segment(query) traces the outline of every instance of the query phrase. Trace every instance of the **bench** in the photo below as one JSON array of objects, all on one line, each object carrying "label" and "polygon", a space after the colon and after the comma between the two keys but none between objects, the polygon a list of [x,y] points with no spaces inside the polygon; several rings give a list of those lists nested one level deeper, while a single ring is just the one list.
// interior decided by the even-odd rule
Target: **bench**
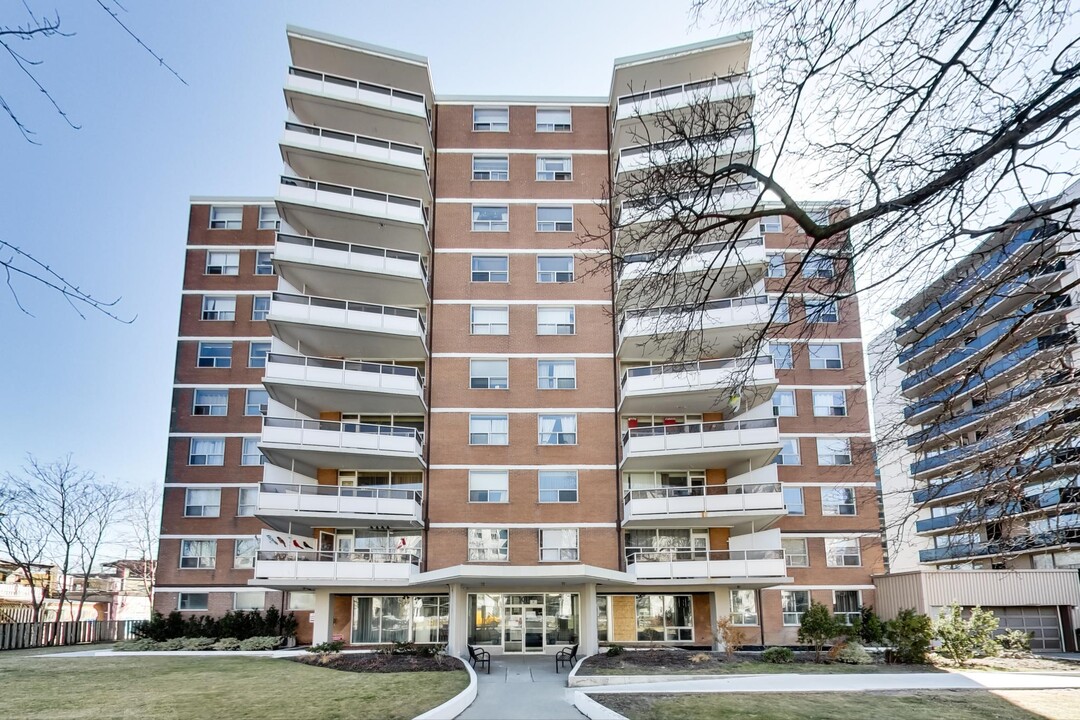
[{"label": "bench", "polygon": [[470,660],[474,669],[479,665],[487,665],[487,674],[490,674],[490,653],[482,649],[467,645]]},{"label": "bench", "polygon": [[571,665],[576,661],[579,644],[572,645],[573,646],[559,650],[556,654],[555,658],[556,662],[556,672],[559,673],[560,664],[567,663]]}]

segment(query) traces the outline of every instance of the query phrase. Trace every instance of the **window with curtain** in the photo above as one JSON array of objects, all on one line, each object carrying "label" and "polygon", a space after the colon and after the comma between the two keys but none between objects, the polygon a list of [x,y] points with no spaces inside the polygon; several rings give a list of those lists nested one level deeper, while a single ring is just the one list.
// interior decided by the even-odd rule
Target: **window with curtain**
[{"label": "window with curtain", "polygon": [[469,502],[482,503],[504,503],[508,501],[508,471],[492,471],[470,470],[469,475]]},{"label": "window with curtain", "polygon": [[538,389],[576,389],[576,360],[539,360],[538,365]]},{"label": "window with curtain", "polygon": [[577,445],[577,416],[572,414],[558,415],[539,415],[539,445]]},{"label": "window with curtain", "polygon": [[575,308],[570,306],[549,307],[537,306],[537,335],[571,335],[575,333]]},{"label": "window with curtain", "polygon": [[539,529],[540,560],[547,562],[575,562],[579,560],[578,529],[574,528],[562,528],[548,529]]},{"label": "window with curtain", "polygon": [[189,465],[224,465],[225,438],[191,438]]}]

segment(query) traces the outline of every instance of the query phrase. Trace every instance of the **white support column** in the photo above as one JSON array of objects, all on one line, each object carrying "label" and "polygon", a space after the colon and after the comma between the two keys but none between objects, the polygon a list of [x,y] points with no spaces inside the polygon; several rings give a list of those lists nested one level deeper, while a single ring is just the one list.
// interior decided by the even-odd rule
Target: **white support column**
[{"label": "white support column", "polygon": [[313,645],[331,641],[333,621],[331,603],[331,593],[329,589],[321,588],[315,590],[315,601],[312,615],[313,621]]},{"label": "white support column", "polygon": [[580,619],[579,656],[591,655],[598,653],[597,602],[596,583],[590,583],[583,586],[580,595]]},{"label": "white support column", "polygon": [[724,644],[718,632],[718,620],[731,612],[728,606],[727,589],[721,590],[713,590],[711,601],[711,627],[713,638],[713,651],[720,651],[724,650]]},{"label": "white support column", "polygon": [[447,654],[460,657],[467,655],[468,609],[467,592],[462,584],[450,584],[449,589],[449,630]]}]

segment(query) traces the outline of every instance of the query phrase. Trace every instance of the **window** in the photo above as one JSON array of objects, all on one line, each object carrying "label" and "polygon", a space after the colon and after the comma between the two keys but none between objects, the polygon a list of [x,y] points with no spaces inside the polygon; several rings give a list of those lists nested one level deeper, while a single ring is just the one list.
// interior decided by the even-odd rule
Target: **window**
[{"label": "window", "polygon": [[472,206],[472,231],[477,232],[508,232],[508,206]]},{"label": "window", "polygon": [[508,306],[472,306],[470,310],[470,325],[472,335],[508,335]]},{"label": "window", "polygon": [[200,342],[198,347],[197,362],[197,367],[231,368],[232,342]]},{"label": "window", "polygon": [[191,438],[189,461],[189,465],[210,465],[219,466],[224,464],[224,458],[225,442],[224,438]]},{"label": "window", "polygon": [[767,257],[768,262],[767,277],[772,278],[782,278],[786,276],[785,261],[784,254],[769,254]]},{"label": "window", "polygon": [[[259,210],[259,220],[258,229],[263,230],[276,230],[280,229],[280,217],[276,206],[261,206]],[[264,274],[257,271],[256,274]]]},{"label": "window", "polygon": [[801,465],[799,442],[799,438],[781,438],[780,443],[782,447],[776,459],[776,464],[783,465]]},{"label": "window", "polygon": [[509,118],[509,109],[506,107],[473,107],[473,132],[508,132]]},{"label": "window", "polygon": [[469,422],[469,439],[470,445],[508,445],[508,415],[470,415]]},{"label": "window", "polygon": [[802,275],[805,278],[834,278],[835,272],[833,258],[816,253],[810,253],[803,262]]},{"label": "window", "polygon": [[272,262],[272,251],[258,251],[256,254],[255,275],[274,275],[274,268]]},{"label": "window", "polygon": [[508,282],[508,256],[472,256],[471,261],[471,282],[497,282],[504,283]]},{"label": "window", "polygon": [[478,503],[508,503],[508,471],[477,471],[469,471],[469,502]]},{"label": "window", "polygon": [[540,503],[574,503],[578,501],[578,471],[539,471],[538,476],[539,487],[538,496]]},{"label": "window", "polygon": [[575,310],[574,306],[561,307],[537,306],[537,335],[573,335],[575,331]]},{"label": "window", "polygon": [[238,539],[235,541],[234,554],[234,568],[241,569],[253,568],[259,541],[253,538],[251,539]]},{"label": "window", "polygon": [[861,611],[860,592],[857,590],[833,590],[834,603],[833,614],[842,624],[850,626],[855,622],[855,619],[861,617]]},{"label": "window", "polygon": [[571,132],[571,109],[567,108],[537,108],[536,113],[536,132]]},{"label": "window", "polygon": [[259,321],[266,320],[270,310],[271,296],[253,296],[252,315],[252,321]]},{"label": "window", "polygon": [[203,301],[201,319],[211,321],[235,321],[236,300],[235,296],[204,296]]},{"label": "window", "polygon": [[508,529],[469,528],[468,533],[468,561],[508,561]]},{"label": "window", "polygon": [[184,517],[218,517],[220,509],[220,488],[199,489],[195,488],[187,488],[185,494],[185,500]]},{"label": "window", "polygon": [[811,369],[842,369],[843,365],[842,362],[841,345],[833,343],[809,343],[808,347]]},{"label": "window", "polygon": [[808,209],[807,213],[811,220],[816,224],[824,226],[829,224],[830,220],[830,211],[826,208],[822,208],[818,209]]},{"label": "window", "polygon": [[313,611],[315,606],[315,593],[306,591],[288,591],[287,608],[290,611]]},{"label": "window", "polygon": [[265,464],[265,459],[258,447],[259,437],[247,437],[243,439],[243,447],[242,452],[241,465],[248,466],[261,465]]},{"label": "window", "polygon": [[178,593],[178,609],[182,611],[208,611],[209,593]]},{"label": "window", "polygon": [[572,179],[572,158],[568,156],[550,157],[538,156],[536,164],[536,181],[568,181]]},{"label": "window", "polygon": [[265,593],[262,591],[240,591],[234,593],[234,610],[240,611],[245,610],[262,610],[265,602]]},{"label": "window", "polygon": [[847,415],[846,400],[846,395],[845,391],[813,391],[813,415],[819,417],[832,417],[830,416],[842,417]]},{"label": "window", "polygon": [[848,465],[852,464],[849,439],[845,438],[817,438],[818,464],[821,466]]},{"label": "window", "polygon": [[490,360],[472,359],[470,363],[470,389],[508,389],[508,360],[504,359],[498,360]]},{"label": "window", "polygon": [[216,562],[216,540],[181,540],[180,569],[214,569]]},{"label": "window", "polygon": [[242,221],[243,207],[237,207],[212,206],[210,210],[210,229],[241,229],[242,225]]},{"label": "window", "polygon": [[246,393],[245,416],[257,416],[262,414],[268,403],[269,398],[267,390],[262,389],[247,389]]},{"label": "window", "polygon": [[205,275],[239,275],[239,252],[234,252],[208,251]]},{"label": "window", "polygon": [[825,545],[827,567],[857,567],[861,565],[860,547],[857,539],[835,538],[825,538]]},{"label": "window", "polygon": [[805,505],[803,495],[803,489],[800,487],[795,487],[783,486],[783,495],[784,503],[789,515],[805,515]]},{"label": "window", "polygon": [[271,343],[265,342],[251,342],[249,346],[249,367],[254,368],[265,368],[267,355],[270,351]]},{"label": "window", "polygon": [[809,563],[806,538],[782,538],[781,542],[787,567],[809,567]]},{"label": "window", "polygon": [[772,399],[773,407],[773,415],[779,417],[793,417],[797,416],[796,405],[795,391],[791,390],[778,390],[774,392]]},{"label": "window", "polygon": [[[238,488],[238,502],[237,517],[247,517],[255,515],[257,504],[258,488],[253,487],[249,488]],[[257,441],[257,438],[245,438],[245,447],[248,439]]]},{"label": "window", "polygon": [[793,369],[793,358],[792,347],[790,343],[770,343],[769,350],[772,357],[775,369]]},{"label": "window", "polygon": [[775,321],[779,323],[786,323],[790,322],[789,303],[788,298],[781,298],[776,301],[776,309],[774,316]]},{"label": "window", "polygon": [[228,389],[196,389],[194,393],[193,408],[193,415],[200,416],[226,416],[228,411]]},{"label": "window", "polygon": [[755,591],[751,590],[730,590],[731,622],[736,625],[756,626],[758,622]]},{"label": "window", "polygon": [[638,595],[635,599],[637,622],[637,640],[642,642],[693,641],[693,620],[691,595]]},{"label": "window", "polygon": [[807,322],[812,323],[839,323],[837,303],[833,300],[820,300],[805,299],[804,304]]},{"label": "window", "polygon": [[561,414],[557,415],[538,415],[539,433],[539,445],[577,445],[577,416],[573,414]]},{"label": "window", "polygon": [[572,232],[574,228],[573,206],[537,206],[536,211],[536,232]]},{"label": "window", "polygon": [[810,595],[809,591],[801,590],[781,590],[781,596],[783,619],[783,625],[788,626],[796,626],[800,625],[803,614],[809,609],[810,599]]},{"label": "window", "polygon": [[854,488],[848,487],[822,487],[821,492],[822,515],[856,515],[856,501]]},{"label": "window", "polygon": [[576,360],[539,360],[537,365],[538,389],[576,389]]},{"label": "window", "polygon": [[579,560],[579,534],[577,528],[565,528],[561,529],[539,529],[540,558],[541,562],[575,562]]},{"label": "window", "polygon": [[537,283],[566,283],[574,281],[574,258],[570,256],[537,256]]},{"label": "window", "polygon": [[503,155],[499,156],[472,156],[472,179],[478,181],[504,181],[508,180],[509,170],[509,163],[508,156]]},{"label": "window", "polygon": [[760,218],[759,223],[759,231],[762,233],[777,233],[782,232],[782,216],[771,216]]}]

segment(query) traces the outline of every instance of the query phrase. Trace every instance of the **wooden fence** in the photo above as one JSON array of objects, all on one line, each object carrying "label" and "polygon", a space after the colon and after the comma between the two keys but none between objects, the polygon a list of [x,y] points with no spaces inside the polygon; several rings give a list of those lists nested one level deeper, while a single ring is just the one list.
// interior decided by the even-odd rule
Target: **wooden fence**
[{"label": "wooden fence", "polygon": [[129,620],[125,621],[68,621],[57,624],[50,622],[0,623],[0,651],[16,649],[55,646],[115,642],[132,638],[134,625],[139,621]]}]

